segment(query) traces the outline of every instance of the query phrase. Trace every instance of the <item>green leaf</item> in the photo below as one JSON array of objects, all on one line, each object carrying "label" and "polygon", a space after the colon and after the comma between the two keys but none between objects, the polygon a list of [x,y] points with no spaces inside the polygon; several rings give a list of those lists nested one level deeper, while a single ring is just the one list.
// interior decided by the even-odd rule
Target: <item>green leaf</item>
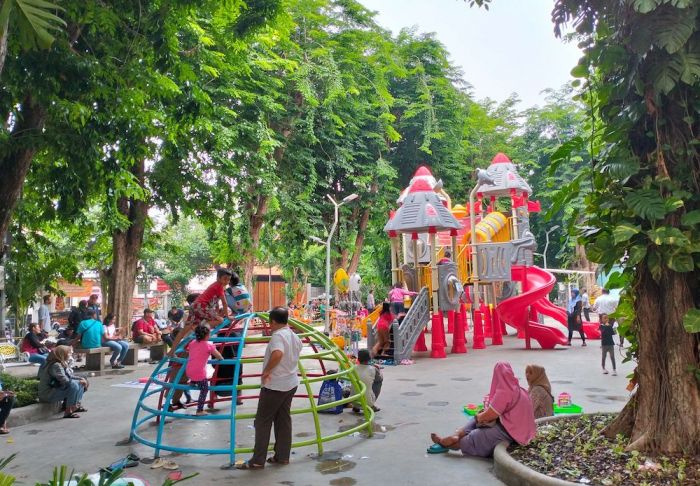
[{"label": "green leaf", "polygon": [[646,256],[647,250],[645,246],[640,245],[636,245],[628,249],[628,256],[627,263],[633,266],[638,264]]},{"label": "green leaf", "polygon": [[619,244],[627,241],[633,236],[637,234],[641,231],[641,227],[638,225],[633,225],[626,223],[614,227],[613,232],[613,236],[615,244]]},{"label": "green leaf", "polygon": [[588,76],[589,72],[588,66],[584,64],[578,64],[578,65],[574,67],[571,71],[571,75],[575,78],[584,78]]},{"label": "green leaf", "polygon": [[692,308],[686,314],[683,319],[683,324],[686,331],[690,333],[700,333],[700,309]]},{"label": "green leaf", "polygon": [[690,241],[678,228],[670,227],[661,227],[650,231],[647,233],[651,241],[658,246],[667,245],[683,247],[689,245]]},{"label": "green leaf", "polygon": [[681,219],[681,224],[685,226],[693,226],[700,223],[700,210],[693,210],[683,215]]},{"label": "green leaf", "polygon": [[683,273],[690,272],[694,270],[694,261],[692,256],[686,253],[678,253],[668,257],[667,262],[669,268],[677,272]]},{"label": "green leaf", "polygon": [[664,199],[660,195],[658,191],[653,189],[641,189],[630,193],[625,196],[625,204],[638,216],[650,220],[659,219],[663,218],[667,212],[667,210]]},{"label": "green leaf", "polygon": [[648,13],[654,10],[660,5],[661,1],[659,0],[634,0],[633,7],[637,12],[642,13]]},{"label": "green leaf", "polygon": [[669,53],[674,53],[680,50],[690,38],[695,28],[697,9],[692,9],[688,10],[673,8],[663,8],[654,17],[654,29],[653,34],[655,38],[655,44],[663,48]]},{"label": "green leaf", "polygon": [[7,0],[2,3],[15,3],[19,14],[18,23],[20,30],[20,36],[23,40],[23,48],[33,48],[38,45],[40,47],[45,49],[50,47],[54,40],[54,38],[49,31],[57,31],[66,26],[66,22],[52,12],[57,11],[63,11],[64,9],[54,3],[42,0]]}]

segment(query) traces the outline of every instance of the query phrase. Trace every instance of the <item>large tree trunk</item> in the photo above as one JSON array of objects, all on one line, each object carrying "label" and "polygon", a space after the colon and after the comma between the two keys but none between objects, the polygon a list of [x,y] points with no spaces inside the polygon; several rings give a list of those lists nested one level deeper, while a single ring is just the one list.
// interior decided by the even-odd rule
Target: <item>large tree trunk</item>
[{"label": "large tree trunk", "polygon": [[110,306],[110,293],[109,289],[111,269],[107,268],[98,268],[98,272],[100,284],[102,304],[102,309],[108,309]]},{"label": "large tree trunk", "polygon": [[[362,211],[358,225],[354,248],[347,272],[351,275],[357,271],[362,250],[363,249],[366,232],[371,214],[372,205],[367,205]],[[376,194],[378,190],[378,184],[375,180],[370,189],[370,194]]]},{"label": "large tree trunk", "polygon": [[46,116],[46,110],[34,101],[31,94],[28,94],[22,103],[21,108],[17,113],[17,118],[7,145],[9,149],[0,157],[0,242],[3,241],[11,220],[12,214],[19,199],[25,178],[38,146],[37,139],[41,134]]},{"label": "large tree trunk", "polygon": [[[253,292],[254,269],[256,262],[256,258],[255,253],[259,245],[262,227],[268,210],[269,196],[263,195],[258,195],[253,202],[247,203],[247,214],[249,214],[249,245],[245,251],[243,258],[243,282],[250,292]],[[254,303],[257,309],[263,308],[258,303]]]},{"label": "large tree trunk", "polygon": [[629,449],[642,450],[667,454],[682,453],[693,455],[700,453],[700,422],[697,417],[700,409],[700,388],[691,368],[699,366],[698,336],[685,331],[682,321],[687,311],[694,307],[691,279],[695,276],[691,273],[678,273],[664,268],[658,282],[654,280],[645,261],[639,266],[635,282],[635,297],[636,325],[639,347],[639,358],[636,374],[638,389],[632,400],[605,432],[609,438],[620,432],[630,437]]},{"label": "large tree trunk", "polygon": [[0,28],[2,30],[2,34],[0,37],[0,78],[2,74],[7,53],[8,38],[9,32],[8,33],[9,21],[9,15],[8,17]]},{"label": "large tree trunk", "polygon": [[[116,314],[116,325],[125,336],[129,331],[132,318],[132,300],[136,279],[140,251],[142,246],[148,209],[148,205],[146,201],[123,197],[118,200],[118,210],[131,222],[126,230],[115,230],[112,235],[113,245],[113,262],[109,277],[109,306],[107,311]],[[140,184],[144,184],[144,162],[140,161],[132,170]]]}]

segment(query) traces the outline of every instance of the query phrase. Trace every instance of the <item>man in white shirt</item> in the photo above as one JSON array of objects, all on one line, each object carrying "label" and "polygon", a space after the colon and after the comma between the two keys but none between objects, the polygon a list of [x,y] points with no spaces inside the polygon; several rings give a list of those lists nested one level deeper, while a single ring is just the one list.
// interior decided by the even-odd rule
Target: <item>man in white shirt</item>
[{"label": "man in white shirt", "polygon": [[43,298],[43,302],[40,306],[38,311],[38,315],[39,323],[43,331],[47,332],[47,333],[51,331],[51,319],[50,315],[49,306],[51,302],[51,296],[46,294]]},{"label": "man in white shirt", "polygon": [[[609,290],[604,288],[601,296],[597,298],[593,307],[594,311],[599,315],[604,314],[609,316],[616,311],[616,309],[619,303],[619,299],[611,295],[610,294]],[[616,318],[609,317],[609,320],[617,330],[618,324]],[[623,338],[620,334],[620,346],[623,346]]]},{"label": "man in white shirt", "polygon": [[[301,340],[288,325],[288,309],[284,307],[276,307],[270,313],[271,338],[266,350],[263,363],[262,384],[255,421],[255,444],[252,458],[247,462],[237,465],[237,469],[262,469],[266,462],[281,465],[288,464],[291,450],[292,436],[291,403],[299,384],[298,371],[298,361],[302,348]],[[273,422],[275,430],[274,456],[266,459]]]}]

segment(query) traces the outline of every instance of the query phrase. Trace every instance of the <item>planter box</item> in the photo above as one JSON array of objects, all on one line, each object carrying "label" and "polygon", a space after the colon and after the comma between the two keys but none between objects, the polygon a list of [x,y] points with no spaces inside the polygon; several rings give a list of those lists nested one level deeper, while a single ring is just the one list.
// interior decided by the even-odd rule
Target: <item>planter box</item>
[{"label": "planter box", "polygon": [[48,419],[60,413],[60,408],[61,402],[51,403],[38,403],[19,408],[16,408],[11,411],[7,421],[8,428],[16,427],[28,424],[34,422]]},{"label": "planter box", "polygon": [[[511,457],[507,449],[510,443],[506,442],[502,442],[494,449],[494,472],[495,476],[509,486],[568,486],[580,484],[548,476],[538,472],[524,465]],[[559,420],[564,420],[574,415],[563,415],[561,416],[546,417],[535,420],[537,425]]]}]

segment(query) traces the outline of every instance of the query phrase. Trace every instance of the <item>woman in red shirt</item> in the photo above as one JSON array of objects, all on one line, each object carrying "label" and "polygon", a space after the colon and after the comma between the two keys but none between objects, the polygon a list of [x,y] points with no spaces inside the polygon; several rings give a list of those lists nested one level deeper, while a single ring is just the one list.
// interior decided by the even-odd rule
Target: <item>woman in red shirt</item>
[{"label": "woman in red shirt", "polygon": [[378,319],[375,325],[377,332],[377,341],[372,349],[372,355],[375,356],[382,354],[389,347],[390,341],[390,326],[394,319],[394,316],[391,311],[391,306],[389,302],[384,302],[382,305],[382,310]]}]

